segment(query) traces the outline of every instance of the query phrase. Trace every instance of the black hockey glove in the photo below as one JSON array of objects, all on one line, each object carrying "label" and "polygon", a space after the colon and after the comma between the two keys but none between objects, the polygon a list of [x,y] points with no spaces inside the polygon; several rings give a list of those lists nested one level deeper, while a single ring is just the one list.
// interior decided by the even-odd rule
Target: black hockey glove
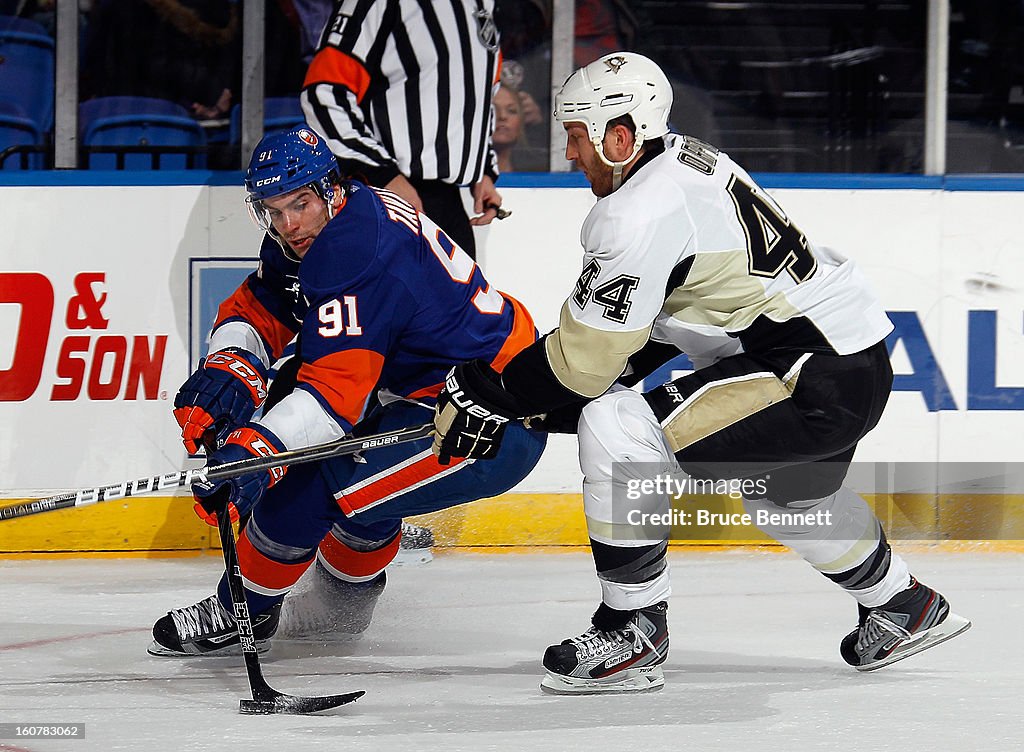
[{"label": "black hockey glove", "polygon": [[450,371],[438,399],[434,419],[434,439],[432,450],[441,464],[449,464],[452,458],[492,459],[496,456],[507,424],[521,415],[515,398],[502,388],[499,375],[484,361],[476,360],[456,366]]}]

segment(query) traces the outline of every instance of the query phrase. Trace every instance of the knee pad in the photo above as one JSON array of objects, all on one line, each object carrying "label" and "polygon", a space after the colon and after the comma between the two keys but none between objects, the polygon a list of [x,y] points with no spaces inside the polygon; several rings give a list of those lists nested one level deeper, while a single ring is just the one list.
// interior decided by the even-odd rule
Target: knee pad
[{"label": "knee pad", "polygon": [[583,409],[579,426],[580,461],[582,470],[587,477],[599,481],[612,479],[612,463],[635,463],[674,464],[674,460],[666,443],[660,426],[648,404],[639,393],[616,384],[606,393],[587,404]]},{"label": "knee pad", "polygon": [[341,580],[354,583],[370,581],[382,572],[398,553],[400,542],[400,530],[389,538],[382,541],[363,540],[335,525],[319,545],[316,556],[319,563],[331,574]]},{"label": "knee pad", "polygon": [[584,505],[591,539],[612,545],[641,546],[657,542],[660,536],[641,529],[629,513],[637,511],[662,512],[668,510],[668,497],[638,493],[639,484],[665,474],[678,473],[678,467],[665,441],[662,431],[649,406],[640,394],[618,385],[583,408],[579,427],[580,465],[584,475]]}]

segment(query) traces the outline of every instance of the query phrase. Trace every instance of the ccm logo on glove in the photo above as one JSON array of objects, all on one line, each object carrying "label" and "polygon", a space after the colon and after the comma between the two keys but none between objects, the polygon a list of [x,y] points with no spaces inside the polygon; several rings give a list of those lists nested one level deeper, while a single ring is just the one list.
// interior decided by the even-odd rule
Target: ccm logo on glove
[{"label": "ccm logo on glove", "polygon": [[[243,427],[236,430],[229,435],[226,443],[242,446],[247,449],[254,455],[268,457],[273,456],[279,453],[261,434],[249,427]],[[268,487],[272,486],[285,475],[286,467],[271,467],[269,471],[271,480]]]},{"label": "ccm logo on glove", "polygon": [[257,407],[263,403],[267,395],[266,387],[264,378],[244,360],[230,352],[222,351],[208,357],[205,364],[209,368],[215,368],[231,372],[248,385],[252,393],[253,400]]}]

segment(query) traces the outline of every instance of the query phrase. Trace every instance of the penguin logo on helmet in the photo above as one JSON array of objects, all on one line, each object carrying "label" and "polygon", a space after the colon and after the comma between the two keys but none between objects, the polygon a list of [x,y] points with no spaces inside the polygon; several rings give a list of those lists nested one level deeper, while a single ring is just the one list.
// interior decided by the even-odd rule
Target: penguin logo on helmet
[{"label": "penguin logo on helmet", "polygon": [[620,70],[628,61],[623,56],[615,56],[613,57],[609,57],[603,60],[604,63],[612,74],[618,74]]}]

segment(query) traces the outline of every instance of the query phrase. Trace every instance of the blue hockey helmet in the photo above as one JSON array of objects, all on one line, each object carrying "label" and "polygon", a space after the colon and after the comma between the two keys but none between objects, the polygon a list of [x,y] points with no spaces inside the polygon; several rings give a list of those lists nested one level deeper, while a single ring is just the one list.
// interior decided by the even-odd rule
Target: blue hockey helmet
[{"label": "blue hockey helmet", "polygon": [[327,147],[323,138],[310,128],[303,126],[287,131],[267,135],[258,144],[249,163],[244,182],[248,195],[247,200],[253,220],[265,231],[271,231],[270,216],[261,203],[265,200],[306,187],[312,188],[330,207],[335,197],[335,186],[341,183],[340,170],[334,155]]}]

